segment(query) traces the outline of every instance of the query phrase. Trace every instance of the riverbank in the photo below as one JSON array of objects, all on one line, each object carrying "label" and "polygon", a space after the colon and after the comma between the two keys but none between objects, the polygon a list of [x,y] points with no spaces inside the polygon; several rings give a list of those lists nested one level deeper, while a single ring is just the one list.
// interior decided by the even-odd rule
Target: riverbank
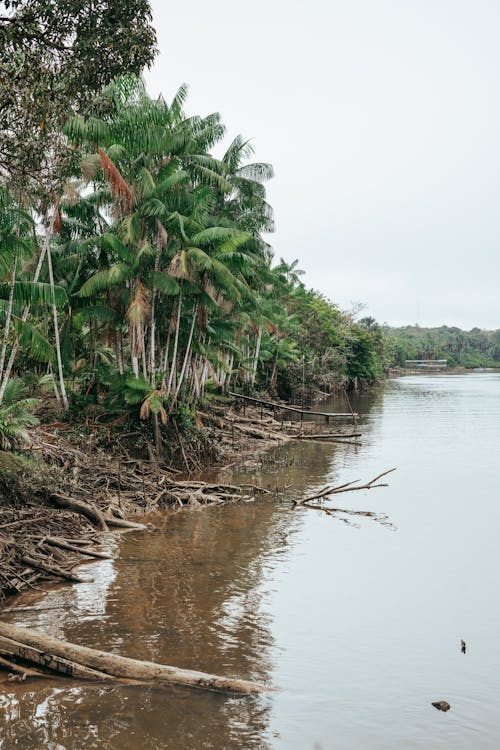
[{"label": "riverbank", "polygon": [[72,567],[85,559],[103,556],[100,544],[109,529],[147,529],[140,521],[143,514],[166,508],[199,507],[212,504],[237,503],[251,495],[267,492],[250,484],[238,485],[205,482],[196,477],[205,468],[231,469],[246,464],[255,464],[267,450],[296,438],[317,437],[322,428],[318,423],[293,422],[265,407],[228,401],[224,404],[214,402],[198,413],[198,432],[204,431],[204,441],[217,448],[210,453],[210,461],[204,465],[190,451],[181,434],[177,433],[182,467],[160,464],[152,454],[147,461],[134,456],[130,447],[117,435],[109,433],[103,445],[101,428],[64,423],[42,424],[32,431],[29,450],[18,454],[0,452],[0,489],[2,493],[0,512],[0,596],[18,593],[46,579],[82,580]]}]

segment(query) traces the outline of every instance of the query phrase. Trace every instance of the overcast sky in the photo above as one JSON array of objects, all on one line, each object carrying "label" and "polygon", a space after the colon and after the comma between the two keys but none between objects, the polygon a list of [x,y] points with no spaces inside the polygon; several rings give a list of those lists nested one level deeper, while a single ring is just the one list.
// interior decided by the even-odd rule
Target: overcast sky
[{"label": "overcast sky", "polygon": [[190,85],[187,114],[221,113],[230,141],[238,132],[253,140],[257,160],[272,162],[277,177],[268,185],[269,202],[274,206],[277,230],[270,239],[277,258],[299,259],[305,282],[348,309],[353,302],[364,302],[366,314],[393,325],[413,324],[500,328],[500,4],[499,0],[279,0],[192,0],[180,3],[151,0],[161,53],[146,78],[150,93],[171,97],[182,81]]}]

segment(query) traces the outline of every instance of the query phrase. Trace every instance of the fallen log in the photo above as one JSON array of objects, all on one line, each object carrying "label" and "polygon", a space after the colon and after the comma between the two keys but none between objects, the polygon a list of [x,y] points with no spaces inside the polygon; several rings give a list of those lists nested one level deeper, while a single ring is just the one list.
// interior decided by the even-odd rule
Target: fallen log
[{"label": "fallen log", "polygon": [[279,442],[286,440],[286,437],[281,433],[276,432],[268,430],[260,429],[253,427],[241,424],[235,422],[231,424],[235,427],[235,429],[250,437],[258,439],[269,440],[275,440]]},{"label": "fallen log", "polygon": [[338,439],[345,439],[361,437],[363,433],[352,433],[348,434],[344,433],[317,433],[319,434],[298,435],[296,439],[301,440],[307,439],[308,440],[315,440]]},{"label": "fallen log", "polygon": [[27,556],[21,556],[20,561],[34,570],[39,570],[70,581],[82,583],[91,582],[95,581],[92,577],[84,575],[78,575],[63,569],[55,564],[48,564],[40,560]]},{"label": "fallen log", "polygon": [[[194,688],[233,693],[248,694],[256,694],[269,691],[269,687],[250,681],[226,677],[144,661],[129,658],[56,639],[34,630],[24,628],[0,622],[0,652],[17,657],[29,662],[31,658],[46,660],[46,666],[59,673],[74,677],[108,682],[114,678],[120,680],[132,680],[136,682],[170,685],[182,685]],[[85,678],[75,672],[75,666],[91,670]],[[73,671],[68,671],[67,661]],[[97,671],[97,675],[91,673]]]},{"label": "fallen log", "polygon": [[62,539],[54,537],[48,536],[44,538],[44,543],[51,546],[70,551],[87,556],[100,559],[112,559],[111,555],[93,550],[89,548],[69,543]]},{"label": "fallen log", "polygon": [[145,524],[130,521],[123,519],[117,517],[105,516],[105,520],[108,526],[119,528],[135,530],[147,530],[148,526]]},{"label": "fallen log", "polygon": [[52,493],[51,500],[55,505],[74,511],[85,516],[91,520],[103,531],[108,531],[108,525],[103,513],[102,513],[96,508],[84,502],[68,496],[58,493]]},{"label": "fallen log", "polygon": [[23,681],[28,677],[44,678],[46,679],[51,677],[47,674],[35,669],[25,667],[18,665],[11,661],[0,657],[0,667],[9,671],[9,680],[13,680],[15,679]]},{"label": "fallen log", "polygon": [[39,524],[43,522],[53,520],[53,516],[45,515],[47,516],[36,516],[35,518],[31,518],[23,519],[8,523],[0,525],[0,529],[4,529],[8,527],[14,528],[15,527],[33,524]]},{"label": "fallen log", "polygon": [[33,663],[62,675],[78,679],[96,681],[113,682],[112,677],[107,674],[78,663],[41,650],[24,643],[21,643],[8,637],[0,636],[0,653],[19,658],[24,662]]},{"label": "fallen log", "polygon": [[316,440],[317,439],[322,439],[326,442],[332,442],[340,444],[349,445],[361,446],[363,443],[360,441],[352,440],[337,438],[320,438],[319,436],[301,435],[297,435],[296,439],[304,441]]},{"label": "fallen log", "polygon": [[357,417],[357,414],[351,412],[347,413],[334,413],[314,411],[295,407],[282,403],[269,401],[231,392],[228,392],[229,395],[235,397],[271,407],[271,408],[284,411],[289,411],[306,415],[314,415],[328,417]]}]

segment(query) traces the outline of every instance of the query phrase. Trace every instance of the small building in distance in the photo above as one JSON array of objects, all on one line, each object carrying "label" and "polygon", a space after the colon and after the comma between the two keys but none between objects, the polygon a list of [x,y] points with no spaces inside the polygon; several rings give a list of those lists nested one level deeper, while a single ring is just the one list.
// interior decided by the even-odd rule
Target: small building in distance
[{"label": "small building in distance", "polygon": [[433,360],[429,359],[416,359],[414,360],[405,360],[405,367],[412,369],[422,369],[439,370],[443,370],[447,368],[447,359],[437,359]]}]

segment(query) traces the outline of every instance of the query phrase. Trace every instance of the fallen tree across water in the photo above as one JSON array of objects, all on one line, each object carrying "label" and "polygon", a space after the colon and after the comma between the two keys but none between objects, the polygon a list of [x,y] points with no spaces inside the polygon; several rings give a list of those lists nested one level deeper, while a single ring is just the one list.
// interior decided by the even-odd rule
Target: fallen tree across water
[{"label": "fallen tree across water", "polygon": [[51,637],[37,631],[8,624],[0,623],[0,668],[20,674],[21,678],[45,676],[49,674],[99,682],[170,685],[181,685],[194,688],[241,694],[256,694],[268,691],[272,688],[251,681],[221,676],[144,661],[137,660],[71,643]]}]

